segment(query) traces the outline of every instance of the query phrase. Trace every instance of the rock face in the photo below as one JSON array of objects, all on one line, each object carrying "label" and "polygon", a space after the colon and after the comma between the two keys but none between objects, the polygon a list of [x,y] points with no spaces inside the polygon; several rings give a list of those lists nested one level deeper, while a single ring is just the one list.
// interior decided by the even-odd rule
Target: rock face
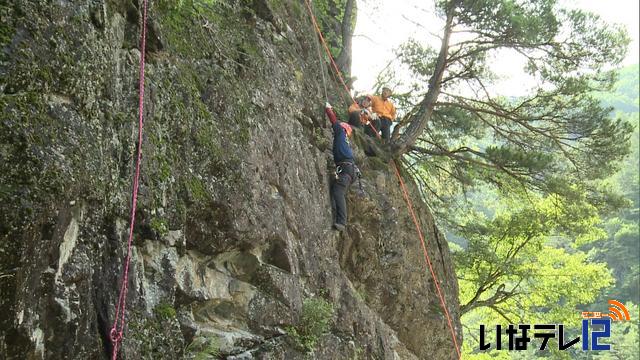
[{"label": "rock face", "polygon": [[[120,357],[126,359],[226,358],[231,359],[455,359],[453,344],[415,230],[393,172],[383,159],[358,154],[366,197],[349,194],[350,225],[343,235],[331,230],[331,208],[328,189],[332,174],[331,133],[323,116],[322,71],[310,20],[301,1],[281,0],[226,1],[190,0],[150,2],[142,176],[127,308],[127,328]],[[140,4],[128,0],[66,2],[16,1],[0,5],[0,157],[0,359],[108,359],[111,349],[108,333],[113,321],[118,285],[126,249],[136,131]],[[447,244],[412,184],[408,184],[458,336],[460,329],[456,282]],[[327,332],[317,334],[303,326],[318,302],[330,307]]]}]

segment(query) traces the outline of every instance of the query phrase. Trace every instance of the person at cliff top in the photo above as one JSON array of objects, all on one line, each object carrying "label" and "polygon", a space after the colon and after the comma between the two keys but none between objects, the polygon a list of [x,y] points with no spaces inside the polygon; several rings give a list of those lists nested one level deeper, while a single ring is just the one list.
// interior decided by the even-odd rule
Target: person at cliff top
[{"label": "person at cliff top", "polygon": [[372,119],[380,118],[380,127],[375,129],[380,129],[382,134],[382,139],[388,141],[390,137],[390,130],[392,122],[396,119],[396,110],[394,104],[388,99],[392,94],[391,88],[383,87],[381,96],[372,96],[371,101],[373,114]]},{"label": "person at cliff top", "polygon": [[[374,131],[370,129],[371,113],[370,107],[371,105],[371,96],[365,96],[355,101],[348,109],[349,121],[350,126],[360,127],[365,126],[365,132],[372,136],[376,136],[375,135]],[[379,122],[377,126],[373,124],[378,129],[379,127]],[[367,128],[370,130],[367,133]]]},{"label": "person at cliff top", "polygon": [[346,195],[350,187],[359,171],[355,165],[353,153],[348,141],[348,138],[352,135],[353,129],[349,124],[339,121],[331,105],[327,103],[325,108],[325,112],[331,122],[334,134],[333,145],[333,156],[336,167],[335,178],[332,182],[330,192],[332,204],[335,208],[335,220],[333,226],[337,231],[344,231],[346,227],[347,217]]}]

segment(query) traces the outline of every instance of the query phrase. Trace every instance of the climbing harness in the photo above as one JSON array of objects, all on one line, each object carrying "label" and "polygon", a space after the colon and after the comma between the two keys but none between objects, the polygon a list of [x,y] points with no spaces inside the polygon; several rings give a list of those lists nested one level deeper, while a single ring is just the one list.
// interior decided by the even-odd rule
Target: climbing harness
[{"label": "climbing harness", "polygon": [[[449,312],[435,272],[429,255],[427,250],[426,243],[416,216],[405,184],[402,178],[397,165],[394,160],[390,160],[399,181],[407,207],[416,228],[423,251],[424,257],[436,288],[437,294],[446,317],[452,340],[458,359],[461,359],[461,354]],[[356,103],[355,99],[351,96],[349,89],[344,80],[333,58],[319,27],[311,6],[310,0],[305,0],[308,11],[317,33],[327,53],[332,65],[342,84],[354,103]],[[378,138],[381,138],[374,126],[370,125],[375,132]]]},{"label": "climbing harness", "polygon": [[335,177],[336,181],[338,179],[340,174],[345,173],[349,178],[351,183],[354,179],[353,178],[349,173],[345,172],[345,170],[342,166],[349,166],[353,167],[354,171],[354,175],[355,173],[360,171],[359,170],[355,164],[356,163],[350,162],[345,162],[347,161],[343,162],[340,162],[336,164]]},{"label": "climbing harness", "polygon": [[[334,173],[334,177],[337,181],[339,178],[339,176],[343,171],[342,167],[339,165],[337,165]],[[346,175],[350,177],[348,174]]]},{"label": "climbing harness", "polygon": [[146,34],[147,6],[147,0],[143,0],[143,14],[141,22],[141,36],[140,45],[141,49],[139,77],[139,94],[138,133],[137,154],[135,172],[133,183],[132,198],[129,233],[127,247],[127,254],[124,261],[124,268],[120,288],[118,300],[115,311],[114,322],[110,332],[110,337],[113,345],[112,352],[112,360],[117,358],[118,352],[123,336],[124,329],[126,324],[126,303],[128,287],[128,279],[132,250],[132,245],[140,175],[140,168],[142,152],[142,141],[143,125],[145,68]]}]

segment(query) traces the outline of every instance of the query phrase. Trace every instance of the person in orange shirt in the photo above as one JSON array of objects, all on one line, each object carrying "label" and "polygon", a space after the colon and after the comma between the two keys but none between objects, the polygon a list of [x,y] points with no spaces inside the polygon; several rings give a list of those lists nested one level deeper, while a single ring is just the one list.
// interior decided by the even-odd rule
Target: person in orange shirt
[{"label": "person in orange shirt", "polygon": [[371,118],[375,119],[377,116],[380,120],[380,128],[383,140],[388,141],[390,137],[390,128],[392,123],[396,118],[396,110],[394,104],[388,99],[392,94],[391,89],[383,86],[381,96],[372,96],[371,99],[372,110],[375,115]]}]

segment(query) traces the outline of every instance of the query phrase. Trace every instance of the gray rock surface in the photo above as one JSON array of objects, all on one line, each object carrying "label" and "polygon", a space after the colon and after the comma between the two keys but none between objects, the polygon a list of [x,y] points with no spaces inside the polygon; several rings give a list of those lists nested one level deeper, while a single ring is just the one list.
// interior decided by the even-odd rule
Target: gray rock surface
[{"label": "gray rock surface", "polygon": [[[167,359],[194,358],[206,352],[228,359],[455,359],[450,335],[410,217],[392,170],[383,160],[357,153],[367,196],[360,198],[352,190],[349,199],[350,225],[342,235],[331,230],[331,210],[328,187],[332,175],[331,134],[324,116],[320,66],[312,27],[302,2],[286,0],[150,2],[142,176],[128,302],[128,325],[121,353],[122,359]],[[0,359],[107,359],[111,346],[107,335],[113,320],[119,278],[126,249],[136,134],[138,64],[139,2],[119,1],[12,1],[0,5],[0,293]],[[408,184],[456,330],[461,337],[456,282],[448,247],[413,184]],[[334,309],[327,334],[318,337],[314,352],[305,354],[291,334],[304,316],[303,305],[307,299],[324,299]]]}]

